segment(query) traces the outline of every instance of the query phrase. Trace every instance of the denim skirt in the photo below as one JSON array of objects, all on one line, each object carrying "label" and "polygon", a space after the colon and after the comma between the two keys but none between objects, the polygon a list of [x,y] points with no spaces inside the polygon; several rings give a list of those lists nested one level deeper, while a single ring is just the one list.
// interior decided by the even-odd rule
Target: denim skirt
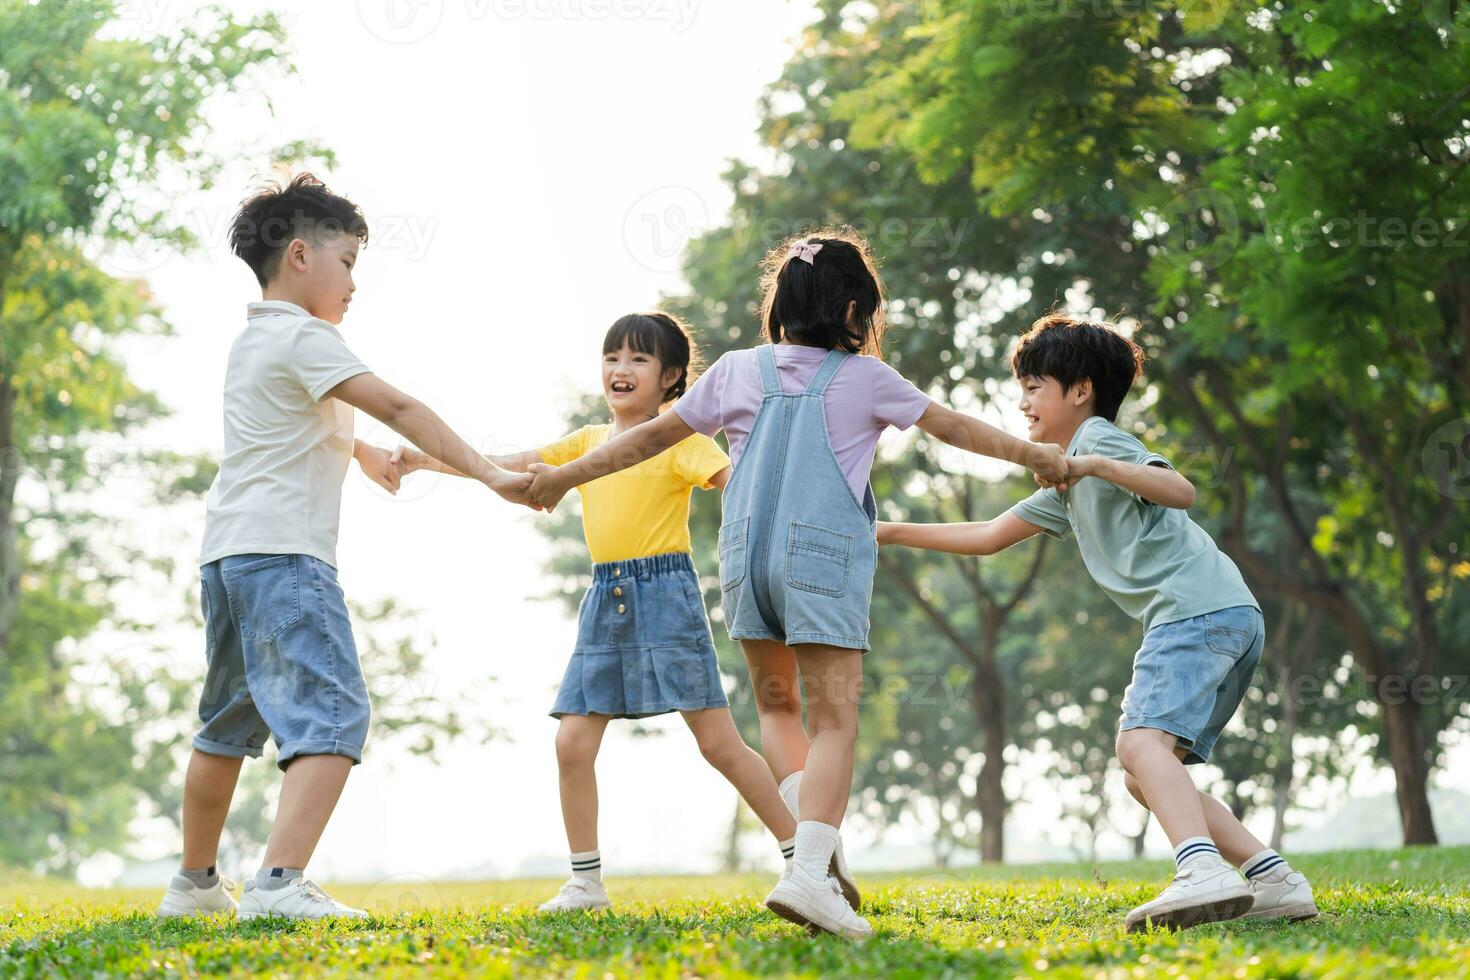
[{"label": "denim skirt", "polygon": [[690,711],[729,706],[718,671],[716,654],[690,554],[672,553],[593,565],[593,583],[580,604],[578,639],[551,712],[551,716],[595,714],[626,718],[640,718],[679,710]]}]

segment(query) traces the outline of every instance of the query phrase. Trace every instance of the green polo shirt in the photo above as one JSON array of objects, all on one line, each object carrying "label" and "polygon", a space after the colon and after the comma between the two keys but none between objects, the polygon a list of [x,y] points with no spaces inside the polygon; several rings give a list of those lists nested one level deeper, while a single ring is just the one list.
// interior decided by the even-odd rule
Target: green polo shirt
[{"label": "green polo shirt", "polygon": [[[1084,563],[1096,583],[1130,616],[1140,621],[1146,629],[1237,606],[1259,606],[1234,563],[1221,552],[1212,538],[1190,519],[1186,510],[1155,505],[1117,485],[1096,477],[1085,477],[1066,492],[1043,488],[1015,505],[1009,512],[1060,540],[1075,535]],[[1068,446],[1068,456],[1094,454],[1121,461],[1173,468],[1167,459],[1100,416],[1092,416],[1079,427]]]}]

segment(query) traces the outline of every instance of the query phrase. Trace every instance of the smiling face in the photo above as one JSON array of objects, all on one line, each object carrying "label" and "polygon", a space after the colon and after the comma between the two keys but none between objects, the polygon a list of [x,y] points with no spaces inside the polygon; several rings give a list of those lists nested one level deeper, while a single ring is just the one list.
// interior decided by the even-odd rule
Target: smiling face
[{"label": "smiling face", "polygon": [[313,316],[336,325],[342,322],[355,290],[353,272],[358,256],[359,242],[354,236],[338,234],[324,237],[319,240],[293,239],[286,247],[281,259],[281,277],[288,279],[291,294],[300,297],[300,304]]},{"label": "smiling face", "polygon": [[666,390],[678,380],[680,372],[677,368],[664,369],[656,355],[636,350],[625,342],[619,349],[604,353],[602,363],[602,375],[605,399],[616,417],[641,420],[656,415],[663,402]]},{"label": "smiling face", "polygon": [[1065,391],[1057,378],[1026,376],[1019,379],[1023,391],[1019,407],[1028,421],[1028,436],[1033,442],[1058,444],[1067,446],[1076,430],[1092,413],[1092,384],[1084,378]]}]

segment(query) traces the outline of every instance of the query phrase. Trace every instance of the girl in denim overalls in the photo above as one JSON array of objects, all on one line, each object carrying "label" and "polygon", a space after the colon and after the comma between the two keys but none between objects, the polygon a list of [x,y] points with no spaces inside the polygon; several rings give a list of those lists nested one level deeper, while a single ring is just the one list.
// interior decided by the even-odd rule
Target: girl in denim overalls
[{"label": "girl in denim overalls", "polygon": [[[692,488],[723,488],[730,477],[730,460],[710,437],[692,432],[665,455],[581,488],[584,532],[592,560],[592,584],[580,604],[577,642],[550,714],[560,720],[556,741],[562,809],[570,850],[571,877],[541,909],[551,911],[591,910],[608,906],[597,836],[598,797],[594,765],[607,723],[614,718],[642,718],[679,711],[693,733],[705,758],[725,776],[772,832],[788,861],[794,849],[795,822],[762,758],[744,743],[735,727],[724,692],[700,588],[690,554],[689,504]],[[524,471],[529,465],[568,463],[658,414],[683,394],[697,353],[686,325],[664,312],[625,315],[611,326],[602,344],[602,383],[613,424],[589,425],[544,448],[493,459],[506,469]],[[424,454],[408,451],[397,456],[409,470],[434,464]]]},{"label": "girl in denim overalls", "polygon": [[[724,619],[730,636],[741,642],[751,673],[761,725],[763,752],[793,812],[799,814],[794,864],[767,898],[767,907],[793,922],[857,939],[871,934],[838,844],[838,829],[850,794],[861,682],[876,554],[874,499],[868,480],[878,436],[890,426],[902,429],[914,425],[959,448],[1031,466],[1043,481],[1060,481],[1066,474],[1060,447],[1035,445],[933,402],[880,360],[884,296],[866,241],[844,228],[785,243],[767,257],[764,270],[764,331],[771,343],[723,355],[670,411],[560,468],[536,467],[530,500],[551,508],[568,489],[663,452],[697,432],[725,431],[735,467],[724,494],[719,546]],[[799,690],[805,693],[808,729],[803,728]]]}]

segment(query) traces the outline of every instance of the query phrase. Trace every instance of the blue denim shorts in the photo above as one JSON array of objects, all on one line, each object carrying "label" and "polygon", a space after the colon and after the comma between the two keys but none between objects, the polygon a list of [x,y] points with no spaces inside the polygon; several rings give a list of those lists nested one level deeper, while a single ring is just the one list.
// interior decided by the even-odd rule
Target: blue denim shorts
[{"label": "blue denim shorts", "polygon": [[673,553],[593,565],[593,584],[580,603],[578,640],[551,712],[551,716],[596,714],[638,719],[677,710],[690,711],[729,706],[717,667],[716,653],[692,561],[688,553]]},{"label": "blue denim shorts", "polygon": [[718,532],[723,616],[731,640],[764,639],[795,645],[811,643],[869,651],[869,619],[877,550],[873,529],[848,533],[792,519],[769,533],[773,536],[763,556],[752,544],[751,517],[727,521]]},{"label": "blue denim shorts", "polygon": [[195,748],[210,754],[231,757],[260,757],[267,735],[275,738],[281,770],[297,755],[340,755],[359,763],[370,722],[369,698],[357,655],[345,602],[335,569],[314,557],[298,554],[246,554],[226,557],[202,566],[201,604],[206,634],[207,671],[198,709],[202,726],[192,741]]},{"label": "blue denim shorts", "polygon": [[1186,765],[1206,762],[1220,734],[1243,700],[1263,651],[1265,633],[1262,612],[1251,606],[1238,606],[1150,628],[1134,658],[1132,680],[1124,694],[1120,729],[1149,728],[1170,732],[1189,753],[1182,759]]}]

